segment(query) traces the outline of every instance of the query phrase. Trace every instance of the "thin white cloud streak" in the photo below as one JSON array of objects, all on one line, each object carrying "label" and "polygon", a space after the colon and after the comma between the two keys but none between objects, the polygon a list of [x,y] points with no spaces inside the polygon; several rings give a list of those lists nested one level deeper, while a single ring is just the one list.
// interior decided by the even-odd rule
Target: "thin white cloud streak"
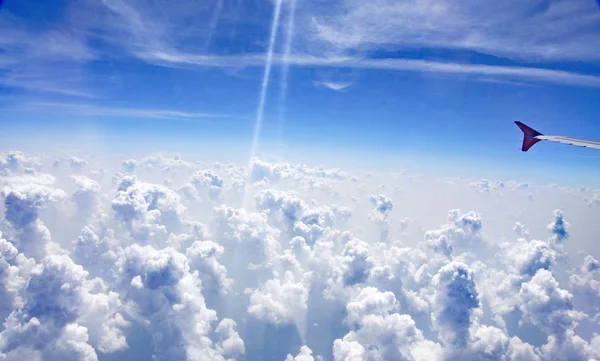
[{"label": "thin white cloud streak", "polygon": [[209,33],[207,37],[206,43],[204,47],[205,51],[210,48],[211,43],[221,14],[223,4],[223,0],[217,0],[216,7],[211,17],[209,25]]},{"label": "thin white cloud streak", "polygon": [[273,54],[279,21],[282,0],[276,0],[271,30],[270,35],[268,51],[266,55],[264,66],[265,66],[257,110],[257,114],[253,132],[253,137],[249,160],[250,162],[256,153],[258,145],[264,113],[264,109],[266,100],[266,95],[268,88],[270,78],[270,74],[273,60]]},{"label": "thin white cloud streak", "polygon": [[[415,59],[385,58],[373,59],[346,57],[318,57],[301,54],[289,56],[289,66],[308,67],[346,68],[435,73],[452,74],[496,76],[538,82],[589,87],[600,87],[600,77],[573,72],[543,68],[515,66],[502,66],[478,64],[464,64],[452,62],[429,61]],[[165,65],[182,65],[206,67],[226,67],[239,68],[260,66],[264,64],[265,56],[261,54],[250,54],[235,56],[218,56],[175,53],[154,52],[143,55],[145,59]],[[277,55],[272,58],[273,64],[280,65],[284,64],[283,56]]]},{"label": "thin white cloud streak", "polygon": [[562,60],[593,61],[600,59],[596,50],[600,44],[600,9],[595,1],[552,0],[540,2],[528,2],[513,0],[485,3],[474,0],[457,1],[447,0],[424,0],[413,2],[382,0],[367,2],[359,0],[339,0],[324,5],[315,3],[305,21],[310,24],[306,33],[307,41],[317,43],[332,51],[363,50],[386,48],[405,49],[428,48],[465,50],[518,59],[558,61]]},{"label": "thin white cloud streak", "polygon": [[[51,93],[75,97],[91,99],[97,99],[99,96],[91,92],[81,88],[77,83],[77,81],[72,81],[71,84],[60,84],[60,82],[54,82],[48,78],[44,79],[44,78],[33,79],[25,77],[20,77],[16,78],[8,78],[0,79],[0,84],[7,87],[18,88],[37,93]],[[72,84],[72,88],[68,86]]]},{"label": "thin white cloud streak", "polygon": [[229,115],[189,112],[176,110],[162,109],[127,108],[121,107],[108,107],[84,104],[72,103],[48,102],[31,102],[23,105],[23,109],[51,110],[54,112],[64,112],[70,114],[75,114],[85,116],[114,117],[135,118],[158,119],[181,120],[190,120],[202,118],[229,118]]},{"label": "thin white cloud streak", "polygon": [[292,51],[292,46],[294,34],[294,27],[296,7],[296,0],[291,0],[289,5],[288,20],[286,31],[283,59],[283,63],[280,86],[279,112],[277,126],[277,133],[278,141],[281,143],[283,135],[283,127],[286,114],[286,107],[287,93],[289,78],[289,58]]},{"label": "thin white cloud streak", "polygon": [[346,82],[342,82],[322,81],[321,81],[314,82],[315,85],[324,87],[334,91],[341,91],[351,86],[352,84],[353,83]]}]

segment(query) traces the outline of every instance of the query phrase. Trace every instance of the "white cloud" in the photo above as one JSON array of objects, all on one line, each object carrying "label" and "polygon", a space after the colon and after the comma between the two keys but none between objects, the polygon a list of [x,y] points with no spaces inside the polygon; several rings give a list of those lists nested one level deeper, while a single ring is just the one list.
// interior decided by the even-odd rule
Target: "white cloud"
[{"label": "white cloud", "polygon": [[[308,34],[337,49],[413,49],[426,47],[444,49],[470,50],[500,56],[541,60],[596,60],[598,55],[589,50],[587,45],[591,43],[599,44],[600,39],[590,28],[596,28],[598,19],[597,8],[593,2],[575,4],[567,1],[552,1],[540,7],[513,1],[482,6],[477,1],[467,1],[459,6],[451,1],[422,1],[414,4],[382,0],[372,3],[366,3],[355,0],[344,0],[320,8],[324,10],[312,16],[314,31]],[[581,18],[576,23],[573,18]]]},{"label": "white cloud", "polygon": [[558,209],[554,211],[554,221],[550,223],[547,227],[548,231],[552,234],[553,240],[558,243],[565,241],[569,236],[567,229],[569,226],[568,222],[564,221],[563,214],[561,210]]},{"label": "white cloud", "polygon": [[324,87],[331,90],[339,92],[344,90],[348,88],[352,85],[352,83],[346,82],[320,81],[315,81],[314,84],[319,87]]},{"label": "white cloud", "polygon": [[[374,288],[365,288],[356,298],[347,304],[348,320],[351,324],[351,331],[341,339],[336,339],[334,343],[334,360],[359,360],[378,359],[413,360],[419,355],[424,359],[430,359],[435,356],[438,345],[432,342],[425,340],[420,330],[416,328],[415,323],[409,315],[396,313],[397,303],[393,294],[389,292],[381,293]],[[430,349],[425,352],[424,348]]]},{"label": "white cloud", "polygon": [[[489,202],[491,192],[474,192],[468,179],[459,179],[450,183],[414,174],[412,180],[375,173],[356,183],[351,172],[284,162],[272,163],[256,159],[248,166],[183,160],[181,156],[160,154],[140,159],[127,158],[127,175],[121,174],[123,158],[98,164],[98,158],[86,156],[85,173],[67,166],[52,167],[53,160],[71,157],[41,156],[34,158],[36,173],[28,172],[28,157],[16,151],[1,177],[3,207],[0,211],[0,316],[6,321],[0,329],[0,358],[19,360],[102,359],[110,352],[115,359],[137,354],[160,359],[204,360],[281,359],[309,361],[322,359],[343,360],[532,360],[597,359],[600,330],[594,322],[599,297],[597,250],[585,240],[593,239],[598,209],[581,202],[581,190],[540,187],[540,202],[528,202],[514,182],[503,182],[504,188],[493,195],[501,203]],[[220,193],[212,200],[207,192],[197,199],[187,198],[181,189],[187,183],[199,194],[213,187]],[[558,203],[570,215],[569,225],[557,211],[547,232],[548,215]],[[380,194],[400,184],[404,190],[390,197]],[[104,176],[91,179],[87,170],[103,169]],[[430,197],[433,183],[443,196]],[[559,242],[557,236],[569,233],[569,242]],[[384,223],[389,233],[384,239],[379,232]],[[243,193],[233,184],[243,184]]]},{"label": "white cloud", "polygon": [[214,114],[180,110],[178,109],[161,109],[126,107],[114,107],[103,105],[99,105],[92,103],[70,103],[48,102],[29,102],[22,105],[23,108],[46,111],[50,111],[54,113],[82,116],[99,117],[120,117],[125,118],[148,119],[180,120],[217,119],[230,117],[230,115],[222,114]]},{"label": "white cloud", "polygon": [[[5,328],[0,335],[1,352],[9,358],[26,350],[39,354],[44,359],[74,358],[80,360],[97,360],[97,355],[93,345],[98,346],[101,342],[103,352],[114,352],[127,346],[120,329],[127,326],[127,322],[114,322],[113,316],[120,306],[119,294],[107,290],[102,281],[98,279],[91,280],[87,279],[88,273],[80,266],[74,264],[67,255],[45,257],[32,271],[26,289],[22,308],[14,310],[7,319]],[[106,340],[116,336],[118,342],[107,345]],[[91,327],[101,326],[99,330],[94,330],[90,335]]]},{"label": "white cloud", "polygon": [[399,305],[393,293],[389,292],[379,292],[375,287],[366,287],[361,290],[359,294],[346,305],[347,314],[347,321],[352,325],[359,325],[365,315],[378,315],[383,316],[394,312],[399,309]]},{"label": "white cloud", "polygon": [[[125,249],[117,264],[120,275],[120,284],[123,289],[124,301],[132,305],[132,316],[152,334],[154,352],[157,358],[196,360],[208,359],[221,360],[223,356],[244,352],[243,344],[234,330],[235,324],[228,321],[214,328],[213,324],[217,321],[216,311],[207,308],[201,290],[201,283],[196,273],[191,272],[186,256],[170,248],[159,250],[149,246],[143,247],[133,245]],[[208,338],[215,331],[221,341],[214,345]]]},{"label": "white cloud", "polygon": [[16,233],[13,240],[18,246],[21,251],[28,257],[40,259],[46,254],[53,253],[57,250],[57,245],[52,240],[48,229],[44,223],[39,219],[39,211],[51,203],[63,201],[66,197],[64,191],[40,185],[29,183],[23,183],[4,189],[4,202],[5,210],[4,214],[5,218],[10,224]]},{"label": "white cloud", "polygon": [[536,274],[539,269],[544,269],[548,270],[556,261],[557,255],[547,242],[534,240],[529,242],[524,241],[520,241],[515,244],[511,244],[507,252],[508,259],[513,261],[516,268],[519,274],[532,277]]},{"label": "white cloud", "polygon": [[248,307],[248,313],[253,316],[263,321],[272,323],[276,325],[293,323],[300,324],[305,324],[304,320],[307,309],[307,305],[309,289],[301,282],[297,282],[291,272],[286,272],[283,281],[277,279],[269,280],[265,283],[263,288],[253,291],[250,296],[250,303]]},{"label": "white cloud", "polygon": [[439,230],[430,230],[425,233],[425,239],[428,245],[436,252],[449,256],[453,253],[454,248],[458,247],[464,249],[470,247],[479,247],[482,245],[481,230],[482,226],[481,217],[478,213],[472,211],[466,214],[462,214],[458,209],[448,211],[448,223],[444,225]]},{"label": "white cloud", "polygon": [[523,314],[523,320],[532,324],[538,327],[550,335],[563,335],[566,331],[574,328],[577,324],[585,315],[572,309],[572,300],[573,296],[567,291],[560,288],[558,283],[549,271],[541,268],[530,281],[522,284],[519,294],[521,302],[519,307]]},{"label": "white cloud", "polygon": [[208,291],[216,291],[223,294],[228,292],[233,281],[227,277],[227,270],[223,265],[218,262],[217,258],[223,255],[225,249],[220,245],[211,241],[195,241],[186,251],[186,256],[189,260],[191,269],[199,271],[199,275],[202,281],[202,289]]},{"label": "white cloud", "polygon": [[298,355],[294,357],[290,354],[288,354],[285,361],[313,361],[315,360],[313,356],[312,355],[312,350],[306,346],[302,346]]},{"label": "white cloud", "polygon": [[[427,72],[437,74],[453,74],[459,76],[469,76],[474,80],[478,80],[482,76],[504,79],[520,79],[524,81],[586,87],[600,87],[600,77],[593,75],[568,71],[526,66],[505,66],[424,60],[397,58],[379,58],[371,59],[347,57],[317,57],[300,54],[289,56],[287,62],[292,66],[303,68],[346,68],[414,72]],[[173,53],[175,54],[157,53],[151,53],[148,58],[151,62],[173,67],[181,66],[206,67],[227,67],[238,68],[263,66],[265,61],[264,54],[256,54],[233,56],[219,56]],[[275,65],[283,65],[283,57],[275,55],[273,61]]]},{"label": "white cloud", "polygon": [[432,319],[434,327],[439,331],[439,337],[445,346],[461,348],[467,344],[469,333],[469,329],[473,321],[472,316],[473,310],[480,306],[478,292],[476,288],[473,271],[465,264],[457,262],[453,262],[442,267],[432,280],[433,287],[435,288]]}]

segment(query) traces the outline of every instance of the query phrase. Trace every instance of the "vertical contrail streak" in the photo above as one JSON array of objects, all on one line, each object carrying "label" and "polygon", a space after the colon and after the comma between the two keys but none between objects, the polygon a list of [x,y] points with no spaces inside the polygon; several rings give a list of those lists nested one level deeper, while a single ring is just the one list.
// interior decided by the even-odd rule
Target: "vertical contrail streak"
[{"label": "vertical contrail streak", "polygon": [[289,58],[292,48],[294,32],[295,13],[296,5],[296,0],[291,0],[289,10],[286,35],[283,58],[282,76],[280,86],[281,87],[278,120],[277,127],[278,145],[281,149],[283,133],[283,126],[286,110],[286,104],[289,69]]},{"label": "vertical contrail streak", "polygon": [[253,138],[250,156],[250,161],[255,155],[257,150],[263,118],[266,95],[268,88],[272,63],[273,53],[279,21],[282,0],[276,0],[274,15],[272,23],[268,49],[265,67],[257,112],[253,133]]},{"label": "vertical contrail streak", "polygon": [[221,14],[223,4],[223,0],[217,0],[216,7],[214,11],[213,12],[210,22],[208,31],[209,31],[206,43],[205,44],[204,49],[205,53],[209,48],[210,46],[216,29],[217,23]]}]

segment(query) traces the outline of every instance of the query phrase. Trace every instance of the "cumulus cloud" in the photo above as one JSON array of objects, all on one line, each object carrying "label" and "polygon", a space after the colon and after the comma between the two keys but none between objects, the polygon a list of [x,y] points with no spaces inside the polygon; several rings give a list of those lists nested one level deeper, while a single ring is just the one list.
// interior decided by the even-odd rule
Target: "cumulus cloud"
[{"label": "cumulus cloud", "polygon": [[88,163],[86,160],[73,156],[72,156],[70,157],[69,158],[69,162],[72,169],[78,171],[82,170]]},{"label": "cumulus cloud", "polygon": [[[228,322],[218,325],[216,331],[214,325],[218,320],[216,312],[206,307],[205,301],[201,291],[201,282],[196,273],[191,272],[186,256],[170,248],[158,250],[150,246],[131,245],[125,249],[117,264],[124,301],[133,305],[132,314],[141,324],[145,324],[152,337],[154,354],[160,359],[202,360],[207,358],[217,360],[222,359],[226,355],[243,352],[244,349],[234,328],[235,323]],[[210,341],[209,337],[216,332],[222,340],[216,344]]]},{"label": "cumulus cloud", "polygon": [[314,361],[315,359],[312,355],[312,350],[306,346],[302,346],[298,355],[295,356],[295,357],[290,354],[288,354],[285,361]]},{"label": "cumulus cloud", "polygon": [[35,173],[37,169],[41,167],[41,163],[37,157],[27,157],[23,152],[19,151],[10,151],[0,158],[0,174],[7,175],[11,175],[17,173],[24,173],[31,174]]},{"label": "cumulus cloud", "polygon": [[111,201],[111,206],[116,218],[120,220],[134,239],[142,242],[157,241],[167,238],[170,230],[176,230],[180,227],[182,215],[185,209],[180,200],[180,196],[170,188],[161,185],[145,183],[138,180],[136,176],[124,176],[119,182],[115,198]]},{"label": "cumulus cloud", "polygon": [[479,297],[474,278],[474,273],[467,265],[457,262],[453,262],[443,266],[431,281],[435,289],[434,300],[432,305],[433,311],[432,318],[434,326],[440,333],[440,338],[445,345],[461,348],[466,346],[469,335],[469,329],[473,321],[472,316],[473,310],[479,307]]},{"label": "cumulus cloud", "polygon": [[87,177],[78,175],[76,176],[72,176],[73,181],[76,185],[78,189],[73,194],[71,197],[74,203],[76,204],[79,215],[85,217],[92,215],[92,213],[98,209],[100,186],[98,182]]},{"label": "cumulus cloud", "polygon": [[540,269],[530,281],[523,284],[519,293],[521,304],[518,306],[523,313],[523,320],[532,324],[538,327],[550,335],[563,335],[566,331],[574,328],[581,319],[585,316],[583,313],[573,310],[572,301],[573,295],[567,291],[559,288],[559,284],[548,270]]},{"label": "cumulus cloud", "polygon": [[214,291],[224,294],[228,292],[234,280],[227,277],[227,269],[223,265],[219,263],[218,258],[224,254],[224,248],[220,245],[211,241],[195,241],[190,247],[186,249],[186,254],[192,270],[197,270],[202,281],[203,290]]},{"label": "cumulus cloud", "polygon": [[552,238],[555,242],[560,243],[564,241],[569,237],[569,233],[567,230],[570,224],[564,220],[562,211],[558,209],[554,211],[554,219],[547,227],[548,231],[552,234]]},{"label": "cumulus cloud", "polygon": [[210,199],[218,199],[220,193],[223,186],[223,179],[215,172],[211,170],[207,170],[202,172],[197,172],[191,177],[190,183],[198,190],[206,193]]},{"label": "cumulus cloud", "polygon": [[431,359],[439,350],[439,345],[424,338],[411,316],[394,312],[398,310],[398,304],[393,294],[389,292],[383,293],[374,288],[367,287],[363,289],[358,296],[347,304],[348,320],[351,326],[351,331],[342,338],[334,340],[334,360],[341,360],[390,359],[397,360]]},{"label": "cumulus cloud", "polygon": [[466,247],[479,246],[482,240],[481,235],[482,223],[480,214],[472,211],[462,215],[460,210],[455,209],[448,212],[448,223],[444,225],[440,229],[427,231],[425,235],[425,239],[428,245],[436,252],[449,256],[452,254],[455,247]]},{"label": "cumulus cloud", "polygon": [[4,198],[5,218],[16,232],[14,241],[26,256],[38,259],[42,258],[45,254],[55,252],[58,246],[52,241],[49,230],[46,226],[39,218],[39,212],[51,203],[56,202],[60,202],[67,198],[64,191],[40,185],[27,183],[10,188],[5,188],[4,193]]},{"label": "cumulus cloud", "polygon": [[511,245],[507,252],[508,259],[512,260],[519,274],[533,277],[539,269],[544,269],[548,270],[555,262],[557,257],[556,253],[547,242],[534,240],[529,242],[525,241],[521,241]]},{"label": "cumulus cloud", "polygon": [[574,292],[585,297],[592,304],[596,304],[600,298],[600,261],[588,254],[584,259],[583,265],[571,275],[569,279],[569,284]]},{"label": "cumulus cloud", "polygon": [[[375,173],[359,177],[338,169],[253,159],[249,165],[187,161],[176,155],[159,155],[98,165],[90,156],[83,167],[51,166],[57,156],[29,157],[19,151],[0,157],[0,218],[0,314],[4,322],[0,330],[0,360],[96,360],[138,357],[161,360],[232,360],[277,358],[288,361],[341,360],[584,360],[599,359],[600,331],[596,325],[600,270],[597,251],[582,241],[598,233],[584,222],[595,217],[598,209],[582,202],[580,189],[541,187],[539,193],[545,202],[529,203],[517,182],[488,183],[488,192],[473,192],[469,180],[457,179],[449,182],[413,174],[391,175]],[[553,205],[553,199],[574,217],[570,225]],[[444,197],[430,201],[430,186],[439,187]],[[58,157],[67,166],[72,156]],[[551,225],[544,215],[554,211]]]},{"label": "cumulus cloud", "polygon": [[[9,358],[22,353],[38,354],[41,359],[73,358],[84,360],[97,360],[97,355],[92,343],[105,352],[113,352],[122,349],[128,345],[119,328],[128,326],[126,322],[114,322],[114,317],[120,317],[116,312],[120,306],[119,294],[107,290],[101,279],[88,280],[88,274],[81,266],[74,264],[67,255],[52,255],[45,258],[32,270],[26,289],[22,307],[14,310],[7,318],[5,330],[0,333],[0,352]],[[102,327],[90,334],[92,328],[84,326]],[[113,342],[106,342],[112,338]]]},{"label": "cumulus cloud", "polygon": [[250,296],[250,304],[248,308],[248,313],[253,316],[263,321],[272,323],[276,325],[291,323],[303,324],[307,308],[308,295],[309,291],[305,285],[301,282],[297,282],[291,272],[286,272],[283,281],[276,279],[267,281],[262,289],[253,291]]}]

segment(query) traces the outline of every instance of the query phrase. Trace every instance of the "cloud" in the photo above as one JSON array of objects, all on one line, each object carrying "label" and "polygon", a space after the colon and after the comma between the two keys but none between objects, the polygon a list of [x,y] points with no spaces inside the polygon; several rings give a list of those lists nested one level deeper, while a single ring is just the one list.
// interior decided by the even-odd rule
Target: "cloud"
[{"label": "cloud", "polygon": [[190,247],[186,249],[186,256],[189,260],[191,269],[199,271],[199,275],[202,281],[203,289],[207,292],[216,291],[223,294],[228,292],[234,280],[227,277],[227,269],[216,259],[223,255],[225,249],[220,245],[211,241],[195,241]]},{"label": "cloud", "polygon": [[[0,18],[0,31],[6,35],[0,46],[3,50],[0,60],[0,84],[15,91],[16,96],[5,99],[6,107],[23,112],[48,112],[71,116],[111,117],[192,121],[220,119],[233,115],[186,108],[155,108],[138,101],[124,101],[118,93],[130,79],[123,67],[93,67],[94,64],[121,64],[132,59],[159,67],[194,70],[210,67],[224,69],[227,76],[245,68],[263,68],[267,56],[254,46],[240,47],[234,45],[238,29],[253,28],[252,37],[242,39],[250,44],[261,44],[270,11],[222,1],[168,5],[147,0],[125,1],[109,0],[101,2],[69,2],[59,9],[61,16],[46,19],[49,27],[39,28],[8,6]],[[484,7],[472,0],[460,7],[448,0],[440,2],[423,1],[411,6],[389,0],[365,3],[355,0],[339,0],[325,4],[315,0],[299,6],[286,23],[294,26],[293,50],[274,54],[271,65],[286,68],[382,70],[452,75],[457,78],[511,85],[550,84],[597,88],[600,84],[599,77],[594,74],[556,69],[559,61],[593,62],[599,57],[593,50],[600,40],[597,34],[597,7],[592,1],[574,4],[566,1],[553,1],[536,7],[516,1]],[[461,62],[463,52],[473,52],[508,59],[521,66],[499,65],[491,60],[478,63]],[[346,91],[353,83],[337,80],[315,81],[317,86],[339,92]],[[430,59],[426,60],[404,57],[416,49],[428,49],[450,60]],[[222,39],[229,53],[214,51],[215,38]],[[284,49],[291,50],[291,37]]]},{"label": "cloud", "polygon": [[361,290],[359,294],[346,305],[347,317],[347,322],[351,325],[359,325],[365,315],[377,315],[382,316],[393,313],[399,309],[399,304],[392,292],[379,292],[377,288],[371,287],[366,287]]},{"label": "cloud", "polygon": [[579,270],[581,272],[572,274],[569,279],[569,284],[576,293],[589,297],[590,302],[596,302],[597,299],[600,299],[600,261],[588,254],[584,259],[583,265],[582,265]]},{"label": "cloud", "polygon": [[466,214],[462,214],[459,210],[455,209],[448,212],[448,223],[444,225],[439,229],[426,231],[425,235],[425,239],[428,245],[436,252],[449,256],[453,253],[454,248],[458,247],[465,248],[463,247],[481,246],[482,241],[481,234],[482,223],[481,216],[477,213],[472,211]]},{"label": "cloud", "polygon": [[115,197],[111,203],[111,207],[117,220],[121,221],[128,230],[133,238],[145,242],[153,240],[157,241],[168,237],[169,228],[177,229],[181,226],[183,213],[186,207],[181,204],[180,196],[171,189],[165,186],[146,183],[139,181],[136,176],[125,176],[120,180]]},{"label": "cloud", "polygon": [[58,247],[52,240],[48,229],[44,223],[39,220],[39,212],[51,203],[62,202],[66,197],[65,191],[31,183],[23,183],[4,190],[4,199],[5,219],[9,222],[16,234],[13,241],[26,256],[41,259],[44,255],[56,252]]},{"label": "cloud", "polygon": [[[102,281],[98,279],[92,280],[87,279],[88,273],[80,266],[74,264],[67,255],[53,255],[43,259],[31,272],[22,308],[16,309],[8,316],[5,329],[0,334],[0,352],[9,359],[25,352],[39,355],[43,359],[74,358],[80,360],[97,360],[97,354],[93,346],[94,344],[105,352],[115,352],[128,346],[121,330],[128,325],[116,312],[120,306],[118,294],[107,290]],[[101,326],[99,330],[92,330],[91,326]]]},{"label": "cloud", "polygon": [[207,170],[202,172],[197,172],[191,177],[190,183],[196,190],[202,193],[201,196],[215,200],[219,198],[223,185],[223,179],[215,172],[211,170]]},{"label": "cloud", "polygon": [[324,87],[331,90],[339,92],[344,90],[348,88],[352,85],[352,83],[346,82],[320,81],[316,81],[312,83],[314,84],[318,87]]},{"label": "cloud", "polygon": [[26,157],[24,153],[19,151],[10,151],[4,154],[4,159],[0,158],[0,170],[6,174],[9,172],[8,175],[15,173],[19,173],[34,174],[36,169],[40,167],[41,165],[39,161],[36,157]]},{"label": "cloud", "polygon": [[97,205],[100,201],[99,196],[100,187],[99,183],[87,177],[79,175],[75,175],[71,178],[78,188],[78,190],[74,192],[71,198],[77,207],[77,210],[81,216],[89,216],[97,209]]},{"label": "cloud", "polygon": [[[302,68],[345,68],[413,72],[424,72],[442,74],[452,74],[460,76],[474,76],[473,80],[479,80],[478,76],[493,76],[504,79],[520,79],[524,81],[587,87],[600,87],[600,77],[581,73],[528,66],[506,66],[450,62],[399,58],[378,58],[336,57],[318,57],[302,54],[288,56],[287,63],[291,66]],[[183,66],[200,67],[241,68],[263,66],[265,59],[263,54],[256,54],[232,56],[152,53],[152,60],[164,66],[171,67]],[[273,64],[279,66],[283,64],[283,57],[276,54],[273,58]]]},{"label": "cloud", "polygon": [[215,207],[214,212],[213,220],[216,225],[215,235],[220,239],[227,251],[235,249],[246,254],[249,265],[269,265],[281,252],[281,245],[277,240],[279,231],[268,224],[266,215],[259,213],[249,213],[243,209],[236,209],[224,206]]},{"label": "cloud", "polygon": [[550,246],[547,242],[534,240],[529,242],[519,242],[510,246],[510,248],[507,253],[508,259],[512,260],[519,274],[532,277],[536,274],[538,270],[543,269],[548,270],[555,262],[557,258],[557,254]]},{"label": "cloud", "polygon": [[527,238],[529,237],[529,231],[524,224],[520,223],[521,222],[516,222],[513,228],[513,230],[517,235],[522,237]]},{"label": "cloud", "polygon": [[567,330],[571,330],[576,326],[578,321],[584,317],[583,313],[572,310],[572,300],[573,296],[567,291],[559,288],[559,284],[550,272],[544,269],[540,269],[530,281],[522,284],[519,296],[522,302],[519,307],[523,313],[524,321],[529,322],[551,335],[563,335]]},{"label": "cloud", "polygon": [[248,307],[248,313],[260,320],[278,325],[293,323],[300,324],[305,324],[304,318],[307,310],[308,293],[309,291],[301,282],[297,282],[291,272],[286,272],[282,282],[276,279],[267,281],[262,289],[253,291],[250,296],[250,304]]},{"label": "cloud", "polygon": [[[597,28],[598,13],[596,3],[576,3],[553,1],[538,7],[516,1],[488,6],[481,6],[475,1],[468,1],[460,6],[450,1],[423,1],[416,4],[400,3],[389,0],[382,0],[375,3],[365,3],[355,0],[347,0],[320,7],[312,16],[313,31],[307,34],[322,43],[339,50],[364,49],[406,49],[427,48],[467,50],[504,57],[535,60],[576,60],[593,61],[598,57],[586,47],[588,43],[598,43],[600,39],[591,29]],[[575,23],[574,17],[580,17],[583,21]],[[539,32],[542,27],[549,32]]]},{"label": "cloud", "polygon": [[569,227],[569,223],[564,221],[563,214],[561,210],[558,209],[554,211],[554,221],[547,226],[548,231],[553,235],[552,238],[556,243],[561,243],[566,240],[569,236],[567,229]]},{"label": "cloud", "polygon": [[[186,256],[170,248],[159,250],[149,246],[143,247],[133,245],[125,249],[117,264],[120,275],[120,284],[123,289],[125,302],[131,302],[134,306],[132,314],[152,334],[154,354],[161,359],[176,359],[199,360],[207,358],[223,361],[225,356],[244,352],[244,346],[234,328],[236,323],[222,320],[215,330],[212,325],[218,320],[215,311],[207,308],[201,290],[201,283],[196,273],[191,273]],[[208,338],[215,332],[220,340],[214,343]]]},{"label": "cloud", "polygon": [[[160,154],[139,158],[86,157],[84,170],[52,165],[59,158],[68,166],[70,157],[42,154],[34,158],[15,151],[10,157],[0,157],[7,171],[0,174],[2,208],[0,214],[0,317],[5,321],[0,333],[0,358],[41,360],[131,358],[234,361],[246,359],[329,360],[542,360],[597,359],[600,330],[594,322],[597,315],[599,261],[596,249],[581,240],[597,234],[592,222],[598,210],[582,202],[580,189],[539,187],[540,202],[528,203],[509,180],[491,205],[488,193],[474,192],[466,178],[449,182],[414,174],[412,183],[384,172],[364,177],[359,185],[353,172],[281,161],[273,163],[257,159],[246,165],[190,161],[178,155]],[[574,216],[569,225],[558,211],[551,222],[549,241],[546,215],[558,204]],[[381,193],[398,185],[404,190],[391,198]],[[183,190],[187,184],[201,197],[190,199]],[[102,178],[88,176],[91,169],[104,169]],[[569,242],[558,243],[554,238],[572,232]],[[389,226],[387,239],[379,238],[382,225]],[[442,196],[429,198],[433,183]],[[218,189],[218,197],[211,200],[206,190]],[[452,208],[452,204],[467,207],[464,211]]]},{"label": "cloud", "polygon": [[183,120],[211,119],[226,118],[231,116],[223,114],[215,114],[203,113],[173,109],[155,109],[124,107],[114,107],[102,105],[79,103],[38,102],[29,102],[19,107],[19,109],[50,111],[54,113],[83,116],[104,117],[112,117],[146,119]]},{"label": "cloud", "polygon": [[441,268],[431,281],[435,290],[432,319],[434,326],[440,333],[440,338],[446,347],[451,347],[462,348],[467,344],[469,333],[469,328],[472,323],[472,314],[473,310],[479,307],[479,297],[474,280],[474,273],[467,265],[457,262],[452,262]]},{"label": "cloud", "polygon": [[[418,357],[423,360],[435,357],[439,345],[425,340],[420,330],[417,329],[413,320],[409,315],[394,312],[398,307],[394,294],[387,292],[382,294],[374,288],[365,288],[358,296],[347,304],[348,320],[351,325],[351,331],[342,338],[334,340],[334,360],[392,359],[397,360],[412,360]],[[427,352],[423,348],[428,348]]]},{"label": "cloud", "polygon": [[[593,4],[570,5],[562,2],[551,3],[548,10],[531,8],[519,3],[512,6],[496,6],[483,8],[473,1],[460,8],[447,1],[430,5],[424,2],[412,7],[387,0],[382,0],[376,4],[345,0],[328,5],[314,4],[310,13],[299,12],[296,16],[299,27],[306,30],[302,39],[295,44],[296,54],[273,54],[273,64],[282,66],[358,68],[491,76],[508,80],[519,79],[530,81],[594,87],[600,86],[600,80],[595,76],[548,69],[429,61],[397,58],[369,58],[364,49],[390,48],[409,49],[427,47],[447,49],[452,48],[478,51],[503,56],[522,58],[570,60],[593,60],[597,56],[589,50],[588,43],[600,40],[585,29],[595,23]],[[186,46],[181,51],[174,45],[185,40],[177,31],[188,15],[203,11],[200,7],[187,7],[187,12],[177,13],[173,9],[165,10],[161,21],[156,13],[158,9],[113,1],[105,4],[122,19],[116,23],[125,24],[117,33],[125,31],[130,37],[116,36],[111,40],[133,51],[134,55],[153,64],[177,67],[262,67],[266,60],[264,54],[248,53],[228,56],[198,53]],[[550,23],[555,35],[543,34],[532,29],[546,28]],[[585,20],[576,24],[571,20],[580,16]],[[186,34],[203,37],[197,32],[187,30]],[[525,16],[533,11],[540,16]],[[402,34],[402,41],[398,42],[398,34]],[[317,57],[312,49],[319,49]],[[565,25],[556,26],[557,21]],[[498,19],[498,12],[504,15]],[[323,47],[327,50],[323,57]],[[504,32],[507,27],[512,31]]]},{"label": "cloud", "polygon": [[288,354],[285,361],[313,361],[315,360],[313,356],[312,355],[312,350],[306,346],[302,346],[298,355],[294,357],[290,354]]}]

